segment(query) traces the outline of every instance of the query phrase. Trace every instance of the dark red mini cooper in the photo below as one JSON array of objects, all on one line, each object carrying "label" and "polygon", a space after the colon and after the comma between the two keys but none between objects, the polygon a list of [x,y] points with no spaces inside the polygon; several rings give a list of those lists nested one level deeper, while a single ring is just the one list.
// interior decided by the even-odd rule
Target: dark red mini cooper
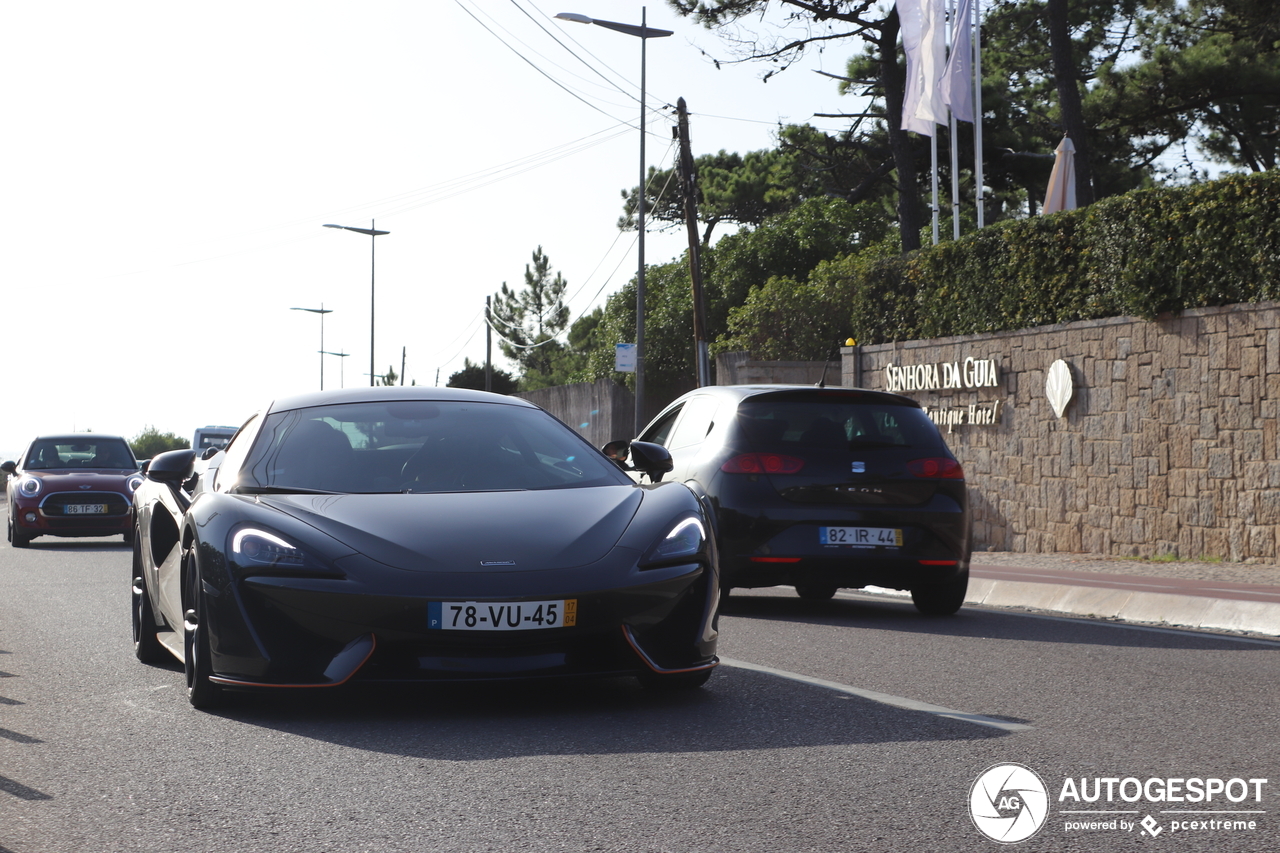
[{"label": "dark red mini cooper", "polygon": [[33,538],[43,535],[69,537],[123,535],[126,542],[132,541],[132,495],[142,480],[137,462],[127,442],[122,437],[90,433],[38,437],[32,442],[17,462],[6,461],[0,467],[7,475],[8,539],[13,547],[26,547]]}]

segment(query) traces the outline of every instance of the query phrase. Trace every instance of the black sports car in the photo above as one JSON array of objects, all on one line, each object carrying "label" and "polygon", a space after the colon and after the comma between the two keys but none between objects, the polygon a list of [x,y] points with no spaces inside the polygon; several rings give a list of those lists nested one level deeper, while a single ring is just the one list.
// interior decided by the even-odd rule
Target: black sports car
[{"label": "black sports car", "polygon": [[[637,484],[613,461],[542,409],[516,398],[465,390],[400,387],[321,392],[275,402],[246,422],[223,452],[210,483],[195,475],[194,451],[172,451],[152,458],[136,495],[132,581],[135,653],[144,662],[172,654],[185,664],[189,700],[197,707],[213,706],[228,689],[337,686],[349,682],[399,682],[633,675],[654,686],[700,687],[716,665],[717,557],[704,506],[683,483]],[[657,476],[672,465],[666,449],[636,441],[630,446],[632,464]]]},{"label": "black sports car", "polygon": [[919,404],[907,397],[864,389],[761,385],[704,387],[678,398],[647,426],[639,438],[666,447],[674,457],[673,470],[664,478],[688,484],[714,508],[724,589],[792,584],[803,599],[830,599],[839,588],[871,585],[910,591],[918,611],[933,615],[953,614],[963,605],[968,583],[972,528],[963,469]]}]

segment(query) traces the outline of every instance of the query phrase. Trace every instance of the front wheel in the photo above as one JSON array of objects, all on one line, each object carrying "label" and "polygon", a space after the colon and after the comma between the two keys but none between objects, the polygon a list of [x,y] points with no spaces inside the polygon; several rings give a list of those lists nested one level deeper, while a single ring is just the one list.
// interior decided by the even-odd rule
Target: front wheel
[{"label": "front wheel", "polygon": [[14,521],[11,514],[8,519],[8,525],[7,529],[8,539],[12,547],[17,548],[24,548],[28,547],[32,537],[24,535],[22,531]]},{"label": "front wheel", "polygon": [[157,627],[152,606],[146,584],[139,547],[135,540],[133,551],[132,607],[133,641],[136,659],[144,663],[154,663],[164,659],[167,651],[157,638]]},{"label": "front wheel", "polygon": [[921,614],[933,616],[945,616],[955,614],[963,604],[966,596],[969,573],[967,567],[956,579],[940,584],[934,584],[913,588],[911,592],[913,603]]},{"label": "front wheel", "polygon": [[186,676],[188,698],[191,705],[199,709],[209,709],[217,706],[222,700],[223,691],[221,685],[209,679],[212,674],[207,615],[196,556],[193,548],[186,557],[183,597],[184,613],[184,668]]}]

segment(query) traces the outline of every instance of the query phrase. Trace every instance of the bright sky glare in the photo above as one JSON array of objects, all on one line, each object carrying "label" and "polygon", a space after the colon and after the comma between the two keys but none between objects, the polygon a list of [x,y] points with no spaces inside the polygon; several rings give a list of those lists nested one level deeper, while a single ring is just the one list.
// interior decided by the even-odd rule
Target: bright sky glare
[{"label": "bright sky glare", "polygon": [[[649,26],[675,30],[672,37],[647,41],[648,163],[671,166],[673,105],[680,96],[689,104],[694,154],[771,148],[779,120],[841,130],[842,119],[811,119],[815,112],[856,112],[857,104],[815,69],[839,74],[860,43],[832,45],[765,84],[760,63],[716,67],[705,55],[727,56],[719,36],[673,14],[662,0],[387,0],[360,4],[322,0],[193,4],[155,0],[6,4],[0,107],[7,122],[0,244],[7,340],[0,456],[12,459],[35,434],[76,430],[135,435],[149,425],[187,437],[201,424],[237,424],[273,397],[320,387],[321,315],[291,309],[325,307],[323,349],[349,357],[324,356],[325,387],[369,384],[371,237],[320,226],[330,223],[390,231],[376,241],[376,370],[400,369],[403,348],[407,380],[430,386],[485,355],[484,300],[504,283],[521,288],[524,268],[538,245],[567,279],[573,318],[601,303],[636,272],[635,235],[617,232],[622,191],[639,180],[639,38],[553,18],[558,11],[638,24],[645,4]],[[678,232],[648,236],[646,260],[658,264],[680,255],[686,239]]]}]

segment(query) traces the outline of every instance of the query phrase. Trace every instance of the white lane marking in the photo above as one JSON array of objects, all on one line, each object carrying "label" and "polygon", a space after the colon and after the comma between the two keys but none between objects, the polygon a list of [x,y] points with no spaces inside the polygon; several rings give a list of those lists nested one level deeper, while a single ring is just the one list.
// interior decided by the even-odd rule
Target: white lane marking
[{"label": "white lane marking", "polygon": [[755,671],[852,695],[879,703],[910,710],[917,711],[999,729],[1010,732],[1030,731],[1032,726],[981,715],[967,713],[903,697],[857,688],[852,686],[750,663],[721,657],[720,662],[728,666]]}]

